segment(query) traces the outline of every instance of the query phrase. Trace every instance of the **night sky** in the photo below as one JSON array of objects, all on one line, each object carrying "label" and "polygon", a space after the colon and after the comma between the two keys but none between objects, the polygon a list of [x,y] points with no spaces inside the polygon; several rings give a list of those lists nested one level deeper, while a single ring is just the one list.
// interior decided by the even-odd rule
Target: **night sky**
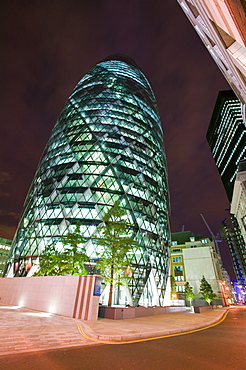
[{"label": "night sky", "polygon": [[[149,80],[156,97],[163,127],[168,166],[171,203],[171,218],[172,232],[180,231],[184,228],[198,234],[210,235],[200,215],[203,214],[212,230],[217,235],[219,223],[229,214],[224,210],[230,207],[222,184],[205,137],[217,96],[219,91],[230,89],[228,84],[178,4],[175,0],[42,0],[12,0],[0,2],[0,137],[1,141],[0,152],[0,237],[12,238],[16,229],[23,203],[34,175],[39,160],[56,121],[68,97],[79,80],[96,64],[109,55],[117,53],[125,54],[134,59]],[[225,268],[230,269],[225,260]]]}]

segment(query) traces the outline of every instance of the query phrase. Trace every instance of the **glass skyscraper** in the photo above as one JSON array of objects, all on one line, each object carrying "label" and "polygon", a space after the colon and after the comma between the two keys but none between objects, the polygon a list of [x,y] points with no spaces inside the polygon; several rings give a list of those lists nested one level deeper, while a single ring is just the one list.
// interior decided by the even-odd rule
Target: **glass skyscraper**
[{"label": "glass skyscraper", "polygon": [[[232,201],[233,190],[236,177],[238,170],[240,160],[246,159],[246,127],[243,120],[241,103],[232,90],[219,92],[209,127],[207,133],[207,139],[214,159],[225,189],[229,201]],[[246,275],[246,268],[244,256],[245,256],[245,243],[242,237],[239,225],[234,215],[230,215],[232,226],[228,226],[224,220],[220,228],[220,232],[223,239],[227,240],[236,278],[245,287]]]},{"label": "glass skyscraper", "polygon": [[234,182],[237,174],[239,162],[241,159],[246,158],[246,128],[243,120],[241,103],[231,89],[227,91],[220,91],[217,99],[209,127],[207,133],[207,140],[220,175],[229,200],[231,202],[233,192]]},{"label": "glass skyscraper", "polygon": [[133,237],[142,246],[135,250],[132,267],[134,272],[130,290],[133,303],[163,304],[168,271],[170,233],[169,226],[169,199],[167,179],[167,171],[162,129],[155,98],[149,83],[133,60],[124,56],[116,55],[107,58],[92,68],[80,81],[69,98],[54,128],[41,159],[25,202],[19,225],[14,239],[7,272],[7,276],[30,276],[34,270],[35,262],[47,245],[54,243],[58,248],[62,248],[60,237],[73,230],[78,220],[81,222],[81,232],[87,239],[86,250],[92,261],[96,258],[93,240],[102,216],[116,201],[126,210]]}]

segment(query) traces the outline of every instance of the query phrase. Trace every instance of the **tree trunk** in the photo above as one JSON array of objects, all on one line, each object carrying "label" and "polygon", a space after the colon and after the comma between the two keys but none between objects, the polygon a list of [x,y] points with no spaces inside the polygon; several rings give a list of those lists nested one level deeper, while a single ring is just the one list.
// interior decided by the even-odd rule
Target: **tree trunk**
[{"label": "tree trunk", "polygon": [[112,305],[113,288],[113,283],[114,271],[114,267],[115,266],[111,265],[111,269],[110,278],[111,278],[110,285],[109,293],[108,306],[111,307]]}]

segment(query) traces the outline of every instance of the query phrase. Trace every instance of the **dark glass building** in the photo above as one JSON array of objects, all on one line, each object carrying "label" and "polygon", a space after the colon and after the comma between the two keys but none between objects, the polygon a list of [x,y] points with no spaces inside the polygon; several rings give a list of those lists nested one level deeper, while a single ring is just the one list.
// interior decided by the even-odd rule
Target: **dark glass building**
[{"label": "dark glass building", "polygon": [[87,238],[86,249],[91,259],[96,258],[93,240],[102,216],[116,201],[127,211],[129,221],[132,225],[132,235],[142,247],[135,251],[133,266],[134,273],[131,285],[130,292],[133,304],[163,304],[168,270],[170,233],[169,226],[169,199],[167,179],[167,171],[162,129],[155,98],[148,81],[133,60],[123,56],[115,55],[104,60],[92,68],[80,81],[69,98],[54,128],[41,159],[25,202],[19,225],[14,239],[7,272],[7,276],[30,276],[35,270],[39,255],[51,242],[62,248],[60,237],[73,230],[78,220],[82,223],[81,232]]},{"label": "dark glass building", "polygon": [[237,174],[239,162],[241,159],[246,158],[246,127],[242,115],[242,107],[240,102],[232,90],[219,92],[213,113],[207,133],[207,140],[220,175],[229,200],[231,203],[233,192],[234,182]]},{"label": "dark glass building", "polygon": [[246,302],[246,271],[245,254],[246,256],[245,249],[245,243],[243,239],[242,234],[235,216],[231,213],[230,220],[232,225],[228,225],[225,219],[220,227],[220,234],[223,239],[227,242],[229,249],[231,257],[236,278],[237,281],[243,289],[242,292],[243,292],[242,297],[243,302]]},{"label": "dark glass building", "polygon": [[[209,127],[207,133],[207,139],[214,159],[225,189],[228,198],[231,203],[232,200],[234,185],[239,166],[239,162],[246,157],[246,127],[243,120],[241,103],[232,90],[219,92]],[[227,223],[223,222],[220,228],[220,234],[227,242],[231,256],[236,277],[239,283],[245,286],[246,276],[246,266],[244,262],[243,255],[245,255],[245,244],[237,220],[234,215],[230,215],[229,222],[231,226]]]}]

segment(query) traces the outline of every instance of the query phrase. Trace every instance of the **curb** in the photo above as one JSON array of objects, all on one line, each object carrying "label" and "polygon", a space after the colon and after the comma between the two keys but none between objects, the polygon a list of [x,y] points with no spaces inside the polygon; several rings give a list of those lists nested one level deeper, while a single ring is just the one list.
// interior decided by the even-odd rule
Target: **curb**
[{"label": "curb", "polygon": [[220,315],[216,318],[208,321],[205,326],[203,325],[192,325],[188,327],[187,326],[179,329],[167,330],[163,330],[152,332],[138,333],[118,335],[110,335],[98,334],[87,325],[85,323],[77,324],[78,329],[81,335],[90,340],[98,342],[116,344],[130,343],[132,341],[139,341],[159,339],[161,338],[182,335],[192,333],[198,331],[204,330],[217,325],[225,319],[229,311],[228,308],[226,311],[222,311]]}]

